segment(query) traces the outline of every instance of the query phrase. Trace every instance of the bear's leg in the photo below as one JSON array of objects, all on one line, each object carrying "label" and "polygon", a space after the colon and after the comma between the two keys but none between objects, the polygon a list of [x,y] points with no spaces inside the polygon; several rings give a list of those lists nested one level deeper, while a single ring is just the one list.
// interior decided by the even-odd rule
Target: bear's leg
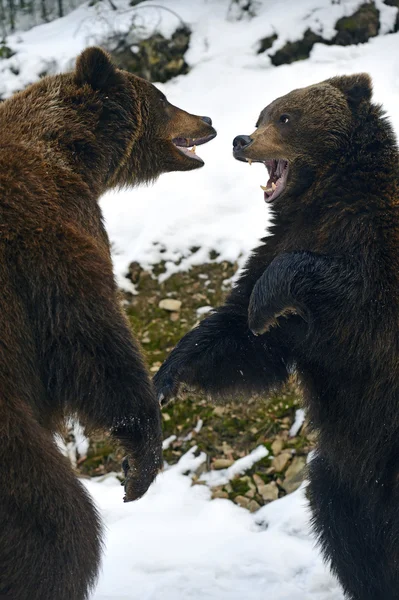
[{"label": "bear's leg", "polygon": [[212,395],[215,399],[227,397],[240,393],[265,392],[285,382],[289,374],[291,355],[291,341],[303,323],[299,317],[292,317],[290,324],[282,323],[280,328],[258,338],[254,336],[248,327],[247,311],[245,307],[226,304],[201,322],[200,325],[184,336],[161,367],[154,379],[159,401],[164,404],[177,394],[180,383],[193,385]]},{"label": "bear's leg", "polygon": [[337,472],[322,456],[316,456],[309,465],[310,482],[309,487],[309,494],[313,515],[314,528],[318,536],[325,558],[329,560],[333,571],[338,577],[349,600],[397,600],[399,596],[399,565],[398,498],[393,502],[384,497],[384,489],[374,490],[367,486],[357,488],[356,484],[348,480],[344,482]]},{"label": "bear's leg", "polygon": [[129,471],[125,500],[135,500],[143,495],[162,467],[162,437],[160,408],[139,350],[124,316],[116,303],[103,299],[96,304],[88,302],[77,314],[59,320],[57,332],[58,343],[49,348],[49,358],[43,362],[49,366],[46,376],[48,394],[54,397],[63,399],[62,403],[70,414],[77,413],[84,425],[92,429],[107,430],[124,449],[128,456]]},{"label": "bear's leg", "polygon": [[30,414],[28,407],[16,402],[7,406],[0,403],[0,596],[17,600],[85,600],[90,590],[96,581],[101,557],[101,527],[99,517],[87,493],[74,475],[68,462],[59,452],[50,433],[41,427]]}]

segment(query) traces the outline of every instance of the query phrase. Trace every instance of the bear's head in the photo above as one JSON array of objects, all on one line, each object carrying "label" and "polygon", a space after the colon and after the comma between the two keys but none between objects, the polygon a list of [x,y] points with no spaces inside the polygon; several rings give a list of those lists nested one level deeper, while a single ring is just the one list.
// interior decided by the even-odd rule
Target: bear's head
[{"label": "bear's head", "polygon": [[297,194],[307,188],[333,161],[337,161],[348,152],[356,125],[369,110],[372,91],[371,79],[366,73],[357,75],[335,77],[308,87],[294,90],[286,95],[275,100],[262,111],[258,119],[255,132],[248,136],[244,135],[237,136],[233,142],[233,155],[238,160],[251,163],[256,162],[264,163],[268,171],[269,179],[266,186],[261,186],[264,191],[265,200],[269,202],[282,201],[287,192]]},{"label": "bear's head", "polygon": [[10,112],[8,119],[17,138],[35,146],[51,160],[78,172],[95,192],[101,193],[114,186],[130,186],[155,180],[162,173],[174,171],[189,171],[203,166],[204,162],[195,152],[195,146],[206,143],[216,136],[211,119],[190,114],[169,103],[164,94],[149,82],[115,67],[107,53],[95,46],[84,51],[78,58],[74,72],[44,78],[13,97],[4,109]]}]

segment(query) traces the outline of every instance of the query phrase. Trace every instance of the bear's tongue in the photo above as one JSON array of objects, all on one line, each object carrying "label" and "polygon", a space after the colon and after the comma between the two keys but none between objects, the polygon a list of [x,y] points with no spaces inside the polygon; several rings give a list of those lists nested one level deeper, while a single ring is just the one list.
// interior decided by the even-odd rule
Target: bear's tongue
[{"label": "bear's tongue", "polygon": [[276,160],[265,161],[264,163],[269,173],[269,179],[266,186],[260,186],[264,193],[264,197],[265,201],[270,202],[279,196],[285,187],[288,171],[288,162],[284,160],[280,159]]}]

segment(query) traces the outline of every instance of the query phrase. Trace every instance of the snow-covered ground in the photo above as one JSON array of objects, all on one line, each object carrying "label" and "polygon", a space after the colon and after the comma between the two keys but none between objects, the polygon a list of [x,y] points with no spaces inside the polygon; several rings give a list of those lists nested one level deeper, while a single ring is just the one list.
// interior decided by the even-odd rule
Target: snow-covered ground
[{"label": "snow-covered ground", "polygon": [[184,473],[197,468],[204,457],[195,458],[192,452],[182,457],[179,463],[163,472],[142,501],[125,505],[121,504],[122,491],[119,481],[111,474],[101,481],[92,480],[86,484],[99,506],[107,524],[106,551],[102,575],[93,600],[199,600],[344,600],[337,581],[327,571],[318,552],[314,548],[314,542],[309,529],[309,518],[304,486],[294,493],[271,503],[253,514],[225,499],[210,500],[210,488],[203,485],[191,486],[191,478]]},{"label": "snow-covered ground", "polygon": [[[266,183],[264,167],[241,164],[231,158],[231,141],[237,134],[252,132],[260,110],[278,95],[335,75],[367,71],[373,76],[376,100],[382,103],[399,131],[399,34],[377,36],[365,45],[342,47],[315,45],[309,60],[274,68],[265,54],[256,55],[257,42],[276,31],[280,35],[273,49],[280,48],[287,39],[296,40],[309,27],[331,38],[335,21],[361,4],[360,0],[342,0],[333,4],[328,0],[264,0],[256,18],[233,23],[226,19],[228,0],[157,0],[156,4],[172,9],[191,26],[193,33],[187,60],[193,68],[190,73],[161,86],[173,103],[195,113],[211,116],[218,131],[217,139],[199,150],[207,165],[195,173],[165,175],[151,188],[108,193],[101,201],[114,250],[115,269],[122,283],[129,261],[137,260],[147,267],[162,258],[168,260],[168,273],[206,261],[210,250],[219,252],[219,260],[242,260],[264,231],[269,216],[258,185]],[[193,486],[187,473],[199,459],[189,455],[163,473],[142,501],[124,506],[121,487],[113,476],[86,484],[102,510],[108,530],[103,573],[93,600],[204,600],[342,600],[342,593],[322,562],[309,531],[307,505],[303,488],[288,497],[271,503],[253,515],[226,500],[210,500],[209,486]],[[88,43],[99,43],[110,32],[129,28],[128,0],[112,0],[121,9],[115,14],[105,1],[90,7],[84,4],[61,20],[10,37],[6,42],[18,53],[10,59],[0,61],[0,94],[9,94],[35,80],[41,72],[70,68],[74,58]],[[171,33],[179,23],[173,14],[143,5],[140,13],[150,29],[162,13],[162,32]],[[382,34],[392,28],[397,10],[375,0],[381,12]],[[191,255],[190,247],[201,248]],[[174,261],[183,257],[178,268]]]}]

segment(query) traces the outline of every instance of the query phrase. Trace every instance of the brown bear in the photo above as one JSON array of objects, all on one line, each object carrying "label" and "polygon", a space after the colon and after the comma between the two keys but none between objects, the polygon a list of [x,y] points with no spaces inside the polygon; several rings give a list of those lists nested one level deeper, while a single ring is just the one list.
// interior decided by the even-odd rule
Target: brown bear
[{"label": "brown bear", "polygon": [[317,452],[309,466],[309,493],[315,530],[325,557],[342,584],[346,597],[355,600],[399,600],[399,190],[398,149],[394,133],[380,106],[372,102],[371,79],[365,74],[337,77],[278,98],[261,112],[254,134],[237,136],[233,142],[235,159],[265,164],[269,178],[263,193],[273,212],[270,234],[249,259],[241,276],[224,304],[181,340],[154,378],[160,400],[164,403],[177,393],[180,382],[198,386],[218,399],[235,394],[264,393],[283,384],[294,370],[299,376],[310,421],[318,432]]},{"label": "brown bear", "polygon": [[93,47],[79,56],[74,72],[45,78],[0,105],[0,313],[0,596],[17,600],[85,600],[97,577],[101,552],[101,526],[99,516],[86,492],[57,448],[53,436],[66,415],[77,415],[86,426],[107,431],[127,450],[126,501],[142,497],[162,465],[160,408],[137,345],[121,309],[111,263],[109,244],[97,198],[110,187],[141,184],[170,171],[187,171],[203,166],[203,162],[190,147],[211,140],[216,134],[208,117],[194,116],[171,105],[154,85],[114,67],[106,53]]}]

